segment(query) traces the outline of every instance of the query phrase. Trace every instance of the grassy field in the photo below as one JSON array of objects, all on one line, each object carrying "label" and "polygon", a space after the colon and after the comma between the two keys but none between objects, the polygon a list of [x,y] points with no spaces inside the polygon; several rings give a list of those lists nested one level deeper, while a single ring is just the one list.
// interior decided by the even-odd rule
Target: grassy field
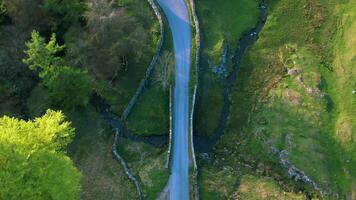
[{"label": "grassy field", "polygon": [[154,200],[163,189],[167,183],[169,175],[168,171],[165,167],[166,157],[166,149],[159,149],[143,143],[138,142],[134,142],[120,138],[120,142],[118,148],[119,152],[122,156],[125,161],[133,174],[138,180],[143,191],[144,199],[150,200]]},{"label": "grassy field", "polygon": [[249,29],[253,28],[257,21],[258,12],[256,0],[228,0],[219,2],[212,0],[197,0],[196,3],[197,13],[201,22],[202,35],[203,53],[210,57],[213,61],[218,62],[221,55],[224,43],[235,45],[237,41],[241,36],[241,34]]},{"label": "grassy field", "polygon": [[[238,40],[243,33],[254,27],[257,22],[258,14],[258,2],[255,0],[228,0],[224,1],[202,0],[197,0],[196,5],[197,13],[201,22],[202,40],[202,57],[200,67],[200,80],[199,91],[197,99],[197,106],[195,124],[196,132],[203,135],[211,136],[217,126],[223,103],[223,90],[225,82],[223,78],[219,77],[211,71],[209,63],[219,64],[220,58],[226,45],[228,46],[231,53],[236,49]],[[226,69],[230,69],[232,64],[228,57]]]},{"label": "grassy field", "polygon": [[[145,89],[139,101],[132,111],[127,120],[126,124],[129,130],[135,134],[142,135],[163,135],[168,133],[169,129],[169,92],[162,89],[157,81],[155,81],[156,71],[154,70],[148,85]],[[173,47],[171,35],[167,22],[164,25],[165,33],[163,46],[161,52],[168,51],[173,53]]]},{"label": "grassy field", "polygon": [[[271,171],[270,176],[282,178],[282,185],[289,183],[275,162],[262,152],[273,146],[279,149],[288,151],[288,160],[298,168],[302,170],[326,192],[330,194],[329,199],[355,199],[356,186],[355,141],[355,103],[356,96],[352,93],[355,87],[355,40],[353,36],[355,32],[355,1],[314,1],[268,0],[267,4],[269,14],[267,22],[261,33],[258,41],[250,48],[243,61],[242,66],[232,98],[233,104],[226,132],[215,151],[222,163],[237,169],[247,163],[253,166],[259,166],[265,170]],[[310,191],[306,186],[300,185],[298,187]],[[251,167],[251,171],[256,171],[255,167]]]},{"label": "grassy field", "polygon": [[259,177],[251,175],[244,175],[242,178],[239,186],[234,194],[234,198],[239,199],[262,200],[268,199],[289,200],[303,200],[308,199],[303,194],[283,191],[279,186],[277,182],[273,179],[268,177]]}]

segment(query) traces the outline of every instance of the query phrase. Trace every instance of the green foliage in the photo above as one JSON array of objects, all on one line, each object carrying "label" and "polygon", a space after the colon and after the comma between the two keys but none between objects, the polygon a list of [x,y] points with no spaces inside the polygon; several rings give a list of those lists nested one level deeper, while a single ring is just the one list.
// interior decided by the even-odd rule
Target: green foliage
[{"label": "green foliage", "polygon": [[74,130],[71,126],[70,122],[65,121],[64,115],[60,112],[48,110],[43,117],[28,121],[20,120],[15,118],[5,117],[0,118],[0,172],[0,199],[14,200],[19,199],[39,200],[56,199],[67,199],[71,200],[75,199],[79,199],[80,183],[80,175],[69,158],[65,154],[65,148],[71,141],[74,135]]},{"label": "green foliage", "polygon": [[1,17],[7,13],[7,11],[5,3],[3,0],[1,0],[0,3],[0,17]]},{"label": "green foliage", "polygon": [[85,5],[83,1],[81,0],[46,0],[44,1],[44,5],[43,7],[45,12],[49,14],[55,18],[52,22],[55,29],[59,28],[58,26],[66,27],[67,26],[79,20],[83,15],[85,11]]},{"label": "green foliage", "polygon": [[69,67],[64,65],[64,60],[56,55],[63,50],[66,46],[57,44],[55,35],[54,33],[47,44],[37,31],[33,31],[31,40],[26,45],[28,49],[24,51],[28,56],[22,61],[28,65],[31,70],[37,71],[45,86],[48,87],[53,104],[61,107],[65,109],[72,109],[77,106],[83,106],[87,105],[90,92],[91,92],[90,77],[87,72]]},{"label": "green foliage", "polygon": [[15,26],[19,27],[23,30],[21,31],[26,31],[26,32],[35,28],[41,30],[48,25],[49,21],[49,18],[43,10],[42,7],[42,0],[34,0],[30,1],[26,0],[2,0],[6,8],[8,16],[12,19],[11,20]]},{"label": "green foliage", "polygon": [[88,103],[88,98],[91,92],[91,79],[88,73],[79,69],[72,68],[68,67],[62,67],[59,71],[54,78],[48,85],[49,93],[53,103],[65,109],[72,109],[78,106],[86,106]]},{"label": "green foliage", "polygon": [[[40,35],[37,31],[33,31],[31,35],[31,40],[26,43],[27,50],[24,51],[27,56],[23,61],[32,70],[39,72],[39,76],[43,79],[47,79],[51,78],[51,73],[53,72],[52,68],[60,66],[63,62],[62,58],[55,55],[64,50],[65,46],[58,45],[56,41],[56,35],[52,34],[50,41],[46,44],[45,40]],[[44,80],[45,82],[48,80]]]},{"label": "green foliage", "polygon": [[[88,10],[85,15],[87,20],[87,32],[84,32],[78,40],[78,34],[73,35],[75,38],[67,45],[70,45],[70,56],[81,63],[97,76],[99,78],[105,80],[112,81],[118,78],[118,75],[128,70],[129,67],[136,67],[135,71],[139,68],[136,64],[146,60],[150,60],[155,48],[150,49],[150,47],[154,46],[149,37],[150,30],[144,29],[143,25],[138,22],[136,18],[131,15],[124,7],[116,8],[114,1],[101,1],[91,0],[88,4]],[[143,66],[146,67],[146,62]]]}]

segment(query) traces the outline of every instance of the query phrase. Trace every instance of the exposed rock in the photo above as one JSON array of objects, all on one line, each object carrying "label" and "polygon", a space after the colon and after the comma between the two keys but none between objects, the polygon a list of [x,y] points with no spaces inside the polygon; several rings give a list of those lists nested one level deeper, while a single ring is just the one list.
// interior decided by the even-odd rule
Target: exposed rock
[{"label": "exposed rock", "polygon": [[220,63],[221,64],[217,65],[212,64],[208,59],[208,63],[212,72],[220,77],[226,77],[227,75],[227,71],[226,67],[228,52],[228,47],[226,44],[223,50],[223,53],[220,60]]},{"label": "exposed rock", "polygon": [[303,81],[301,76],[300,75],[296,77],[296,79],[297,83],[302,84],[303,84]]},{"label": "exposed rock", "polygon": [[306,91],[308,94],[312,94],[313,93],[313,89],[309,87],[308,88],[307,86]]},{"label": "exposed rock", "polygon": [[292,68],[294,69],[289,69],[288,71],[288,75],[298,75],[302,72],[298,69]]}]

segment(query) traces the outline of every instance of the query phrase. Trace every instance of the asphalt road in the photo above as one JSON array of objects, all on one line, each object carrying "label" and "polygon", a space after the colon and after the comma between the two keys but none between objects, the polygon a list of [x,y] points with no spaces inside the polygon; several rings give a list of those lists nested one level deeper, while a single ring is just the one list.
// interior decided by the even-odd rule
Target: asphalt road
[{"label": "asphalt road", "polygon": [[173,95],[173,135],[171,161],[171,174],[169,180],[169,193],[171,200],[189,200],[189,177],[188,173],[189,169],[189,147],[188,143],[189,101],[189,79],[191,36],[189,17],[188,11],[184,0],[157,0],[163,10],[168,20],[172,35],[174,47],[176,70],[175,85]]}]

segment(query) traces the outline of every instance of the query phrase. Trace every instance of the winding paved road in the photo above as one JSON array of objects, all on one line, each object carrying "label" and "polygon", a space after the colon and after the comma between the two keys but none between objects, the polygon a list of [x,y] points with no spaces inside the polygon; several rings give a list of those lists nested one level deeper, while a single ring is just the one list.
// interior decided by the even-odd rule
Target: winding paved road
[{"label": "winding paved road", "polygon": [[188,11],[184,0],[157,0],[164,12],[168,20],[172,35],[175,53],[176,71],[175,85],[174,89],[173,106],[173,147],[171,157],[171,174],[169,180],[169,193],[171,200],[189,200],[189,147],[188,143],[189,117],[189,79],[191,36],[189,17]]}]

